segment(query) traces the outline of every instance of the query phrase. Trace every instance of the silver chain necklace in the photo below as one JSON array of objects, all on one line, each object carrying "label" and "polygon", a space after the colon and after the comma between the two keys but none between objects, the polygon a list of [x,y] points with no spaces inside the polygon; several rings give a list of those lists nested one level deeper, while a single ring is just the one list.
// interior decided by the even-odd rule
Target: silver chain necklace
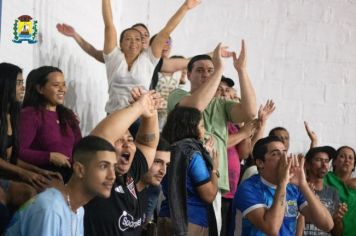
[{"label": "silver chain necklace", "polygon": [[[77,222],[76,222],[75,223],[74,234],[73,231],[73,213],[76,214],[73,210],[72,209],[69,193],[67,188],[66,195],[66,201],[70,211],[71,217],[70,224],[70,228],[71,236],[75,236],[77,231]],[[76,221],[76,216],[75,214],[75,221]],[[67,187],[66,185],[65,187]]]}]

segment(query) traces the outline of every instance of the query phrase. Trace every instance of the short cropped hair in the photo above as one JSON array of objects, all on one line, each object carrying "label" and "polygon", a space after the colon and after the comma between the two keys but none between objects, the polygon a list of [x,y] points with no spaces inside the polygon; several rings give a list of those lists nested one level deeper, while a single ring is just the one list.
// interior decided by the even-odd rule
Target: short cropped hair
[{"label": "short cropped hair", "polygon": [[264,138],[258,140],[254,146],[252,154],[253,154],[253,157],[255,160],[259,159],[263,161],[265,160],[265,155],[267,152],[267,145],[270,143],[275,142],[279,142],[283,143],[280,138],[279,138],[276,136],[268,136]]},{"label": "short cropped hair", "polygon": [[167,152],[171,151],[171,147],[168,141],[161,136],[160,135],[159,142],[157,147],[157,151],[163,151]]},{"label": "short cropped hair", "polygon": [[287,129],[283,127],[276,127],[271,130],[270,131],[268,136],[276,136],[275,133],[277,131],[284,131],[288,133]]},{"label": "short cropped hair", "polygon": [[93,158],[97,151],[103,151],[116,152],[115,148],[111,143],[104,139],[97,136],[93,136],[91,135],[83,138],[78,142],[74,148],[73,155],[74,162],[75,161],[77,161],[82,163],[83,164],[89,163]]},{"label": "short cropped hair", "polygon": [[198,55],[191,58],[187,66],[188,73],[189,71],[190,73],[193,69],[194,63],[197,61],[204,60],[208,60],[212,61],[212,59],[209,55],[205,54],[201,54],[203,55]]}]

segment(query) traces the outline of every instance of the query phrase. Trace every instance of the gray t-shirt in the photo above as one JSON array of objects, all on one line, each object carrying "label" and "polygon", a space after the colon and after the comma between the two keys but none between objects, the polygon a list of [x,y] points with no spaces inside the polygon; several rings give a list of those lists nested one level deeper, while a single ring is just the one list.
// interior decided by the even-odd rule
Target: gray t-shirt
[{"label": "gray t-shirt", "polygon": [[[330,186],[324,186],[322,190],[320,191],[315,191],[315,192],[324,206],[328,209],[331,215],[332,214],[336,211],[340,202],[338,194],[336,189]],[[316,236],[314,235],[323,236],[331,236],[330,232],[325,232],[317,228],[314,224],[308,223],[306,221],[304,231],[304,236]]]}]

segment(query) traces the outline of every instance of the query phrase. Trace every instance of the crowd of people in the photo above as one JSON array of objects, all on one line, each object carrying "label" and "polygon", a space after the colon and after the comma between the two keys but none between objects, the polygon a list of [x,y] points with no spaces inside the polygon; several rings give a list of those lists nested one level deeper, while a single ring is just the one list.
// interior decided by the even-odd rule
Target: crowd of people
[{"label": "crowd of people", "polygon": [[[219,43],[212,52],[191,57],[170,56],[172,41],[171,34],[188,12],[200,4],[200,0],[186,0],[158,33],[150,38],[150,32],[144,24],[138,23],[124,30],[118,40],[110,0],[101,0],[105,30],[103,51],[96,49],[67,24],[57,24],[58,32],[75,40],[83,50],[106,66],[109,98],[105,108],[108,115],[86,136],[82,137],[76,113],[64,105],[66,90],[65,76],[61,69],[50,65],[35,68],[27,75],[25,87],[22,69],[15,64],[0,62],[0,235],[12,236],[23,235],[93,236],[176,235],[200,236],[253,235],[342,235],[349,236],[356,235],[353,225],[356,221],[356,179],[352,177],[356,162],[355,150],[347,145],[336,149],[329,146],[318,146],[317,136],[305,121],[305,128],[311,142],[304,155],[288,153],[290,138],[287,128],[275,127],[265,136],[266,123],[276,107],[272,99],[257,109],[256,95],[247,70],[247,47],[243,39],[239,53],[229,51]],[[230,60],[237,73],[239,92],[235,88],[235,81],[223,75],[225,64],[223,58]],[[190,90],[185,86],[189,80]]]}]

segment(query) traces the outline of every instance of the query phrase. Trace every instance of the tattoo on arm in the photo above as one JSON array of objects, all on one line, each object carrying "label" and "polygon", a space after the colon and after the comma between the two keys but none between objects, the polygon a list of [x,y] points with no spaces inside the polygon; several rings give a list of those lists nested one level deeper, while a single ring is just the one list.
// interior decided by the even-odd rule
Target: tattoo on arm
[{"label": "tattoo on arm", "polygon": [[147,133],[145,134],[139,134],[137,137],[137,142],[145,143],[149,143],[155,140],[156,136],[155,133]]},{"label": "tattoo on arm", "polygon": [[283,206],[285,202],[285,194],[282,194],[282,195],[279,200],[280,200],[281,207],[282,206]]}]

